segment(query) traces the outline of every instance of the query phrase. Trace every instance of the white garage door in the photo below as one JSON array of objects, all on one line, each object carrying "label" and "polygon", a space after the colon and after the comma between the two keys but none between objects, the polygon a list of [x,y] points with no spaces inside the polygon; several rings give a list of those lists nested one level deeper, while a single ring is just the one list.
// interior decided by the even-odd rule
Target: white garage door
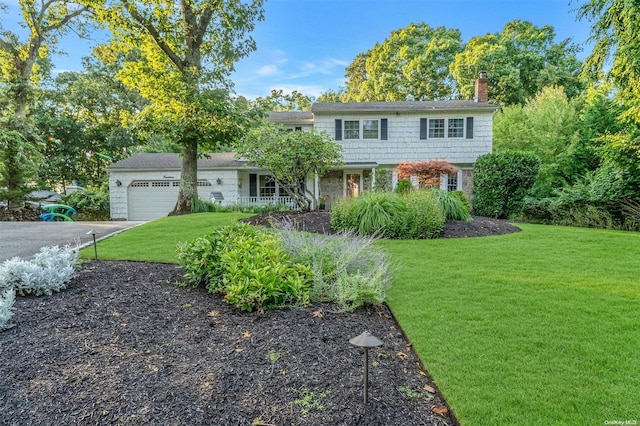
[{"label": "white garage door", "polygon": [[179,181],[133,181],[128,188],[128,220],[150,220],[166,216],[172,211],[176,204],[179,190]]},{"label": "white garage door", "polygon": [[[179,181],[150,181],[133,181],[128,188],[128,220],[150,220],[167,216],[174,208],[177,201],[179,190]],[[208,199],[212,184],[207,180],[197,180],[198,190],[200,199]]]}]

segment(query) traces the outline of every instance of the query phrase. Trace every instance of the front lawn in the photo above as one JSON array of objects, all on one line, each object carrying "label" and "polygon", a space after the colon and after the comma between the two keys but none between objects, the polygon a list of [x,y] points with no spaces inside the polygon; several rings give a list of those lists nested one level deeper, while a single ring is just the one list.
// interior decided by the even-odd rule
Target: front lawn
[{"label": "front lawn", "polygon": [[414,241],[386,241],[382,243],[392,254],[399,267],[390,294],[389,305],[424,363],[463,425],[603,424],[607,421],[639,419],[640,368],[640,234],[587,229],[532,225],[522,225],[522,233],[485,238]]},{"label": "front lawn", "polygon": [[[219,227],[235,223],[240,219],[252,216],[254,214],[238,213],[201,213],[187,215],[166,217],[146,223],[104,240],[97,243],[99,260],[122,260],[143,261],[167,263],[177,263],[176,245],[178,242],[189,241],[206,234]],[[88,259],[94,259],[94,250],[92,246],[80,251],[81,258]]]}]

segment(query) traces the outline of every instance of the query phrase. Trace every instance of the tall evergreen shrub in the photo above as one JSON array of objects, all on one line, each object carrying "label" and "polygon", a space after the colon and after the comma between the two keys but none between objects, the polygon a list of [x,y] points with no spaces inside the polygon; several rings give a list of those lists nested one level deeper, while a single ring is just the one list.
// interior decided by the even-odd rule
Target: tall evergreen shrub
[{"label": "tall evergreen shrub", "polygon": [[478,158],[474,166],[473,175],[473,210],[475,214],[489,217],[504,218],[518,214],[521,210],[523,201],[529,190],[534,184],[540,168],[540,162],[537,156],[531,152],[509,151],[486,154]]}]

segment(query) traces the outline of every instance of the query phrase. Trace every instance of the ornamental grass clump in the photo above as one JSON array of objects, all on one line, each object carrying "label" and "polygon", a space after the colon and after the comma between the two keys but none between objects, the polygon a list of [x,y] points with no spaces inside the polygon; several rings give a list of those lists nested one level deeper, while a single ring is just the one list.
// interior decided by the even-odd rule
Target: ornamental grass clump
[{"label": "ornamental grass clump", "polygon": [[338,231],[353,231],[357,232],[361,235],[378,235],[388,237],[393,237],[392,233],[393,225],[400,220],[406,210],[406,206],[401,196],[390,192],[368,192],[359,197],[348,199],[337,203],[332,212],[332,219],[331,223],[333,228]]},{"label": "ornamental grass clump", "polygon": [[444,212],[434,192],[430,190],[419,190],[406,194],[404,198],[407,208],[401,222],[397,222],[394,234],[396,239],[426,239],[439,238],[444,227],[445,219]]},{"label": "ornamental grass clump", "polygon": [[446,220],[467,221],[471,221],[470,206],[468,202],[465,205],[466,197],[462,191],[458,191],[450,192],[437,189],[435,191],[439,203],[442,208]]},{"label": "ornamental grass clump", "polygon": [[315,302],[329,301],[338,304],[342,310],[350,311],[366,304],[378,305],[384,302],[391,280],[391,263],[382,249],[374,244],[377,238],[370,236],[362,236],[351,233],[336,235],[327,235],[304,233],[286,227],[280,230],[280,238],[285,249],[295,262],[307,265],[313,273],[311,293],[311,300]]},{"label": "ornamental grass clump", "polygon": [[[416,190],[401,195],[394,193],[368,192],[359,197],[340,201],[332,208],[331,224],[333,229],[339,232],[350,232],[362,235],[373,235],[385,238],[400,239],[414,239],[435,238],[439,237],[444,226],[445,216],[434,191],[428,190]],[[461,203],[457,199],[453,202],[462,209]]]}]

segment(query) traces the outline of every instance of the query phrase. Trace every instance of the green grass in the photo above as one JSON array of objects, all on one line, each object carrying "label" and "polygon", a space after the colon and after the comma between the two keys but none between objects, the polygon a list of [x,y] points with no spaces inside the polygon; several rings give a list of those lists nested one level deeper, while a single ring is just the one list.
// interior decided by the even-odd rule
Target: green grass
[{"label": "green grass", "polygon": [[[254,214],[236,213],[200,213],[188,215],[167,217],[155,220],[136,227],[97,243],[99,260],[127,260],[169,263],[177,263],[176,243],[182,241],[189,241],[211,232],[214,228],[234,223],[239,219],[249,217]],[[90,259],[94,258],[94,250],[92,245],[82,250],[80,254],[81,258]]]},{"label": "green grass", "polygon": [[389,294],[389,305],[411,342],[463,425],[571,425],[604,424],[605,420],[638,420],[640,416],[640,234],[598,230],[521,224],[522,233],[484,238],[382,242],[398,263],[398,271]]}]

